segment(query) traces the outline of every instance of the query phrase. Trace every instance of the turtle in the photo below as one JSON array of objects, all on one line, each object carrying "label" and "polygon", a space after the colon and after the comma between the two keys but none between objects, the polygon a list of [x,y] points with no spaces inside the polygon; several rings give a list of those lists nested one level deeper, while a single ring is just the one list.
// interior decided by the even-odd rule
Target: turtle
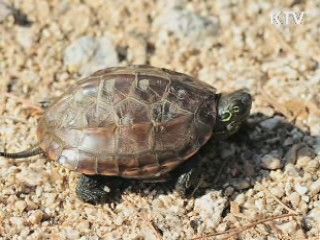
[{"label": "turtle", "polygon": [[99,70],[79,81],[63,94],[51,102],[44,104],[44,112],[39,120],[37,132],[38,143],[26,150],[15,153],[0,152],[0,156],[11,158],[24,158],[44,153],[49,159],[58,161],[63,167],[80,172],[81,174],[76,190],[78,197],[85,202],[96,204],[105,202],[113,190],[108,188],[108,179],[115,176],[121,179],[133,179],[152,182],[175,181],[175,190],[183,196],[194,192],[198,187],[202,174],[199,166],[201,161],[198,151],[203,146],[211,139],[215,141],[225,139],[237,131],[242,122],[249,116],[253,99],[250,94],[242,90],[238,90],[231,93],[217,93],[215,88],[208,84],[185,74],[167,69],[154,67],[147,65],[134,65],[126,67],[113,67]]}]

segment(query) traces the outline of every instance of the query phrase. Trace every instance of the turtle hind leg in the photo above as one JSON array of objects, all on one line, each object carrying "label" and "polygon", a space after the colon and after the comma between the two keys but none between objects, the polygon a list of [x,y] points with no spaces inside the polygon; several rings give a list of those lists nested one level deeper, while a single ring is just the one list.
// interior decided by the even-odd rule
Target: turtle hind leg
[{"label": "turtle hind leg", "polygon": [[105,181],[106,177],[97,175],[95,176],[81,175],[80,179],[77,186],[76,192],[79,198],[85,202],[90,203],[95,205],[98,204],[105,203],[107,200],[110,194],[110,189],[106,186]]}]

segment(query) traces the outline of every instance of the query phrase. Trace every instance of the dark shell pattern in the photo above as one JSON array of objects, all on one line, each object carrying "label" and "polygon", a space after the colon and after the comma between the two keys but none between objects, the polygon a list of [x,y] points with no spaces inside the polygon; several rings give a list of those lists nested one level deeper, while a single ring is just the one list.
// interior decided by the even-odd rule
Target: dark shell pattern
[{"label": "dark shell pattern", "polygon": [[210,137],[216,120],[216,96],[214,88],[185,74],[148,66],[139,65],[128,67],[108,68],[94,73],[76,84],[50,106],[45,113],[39,123],[38,136],[42,150],[48,155],[50,159],[57,160],[65,167],[89,175],[97,175],[120,176],[128,178],[155,178],[172,170],[198,151],[200,147],[206,143]]}]

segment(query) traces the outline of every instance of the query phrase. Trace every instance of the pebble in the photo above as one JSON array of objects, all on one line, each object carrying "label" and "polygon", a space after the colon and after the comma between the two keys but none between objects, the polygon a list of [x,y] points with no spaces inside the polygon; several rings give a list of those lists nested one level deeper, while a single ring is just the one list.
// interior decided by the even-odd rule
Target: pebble
[{"label": "pebble", "polygon": [[90,222],[87,220],[83,220],[85,221],[82,221],[76,226],[78,230],[82,233],[86,233],[90,231]]},{"label": "pebble", "polygon": [[289,200],[293,208],[298,208],[301,198],[299,194],[296,192],[292,192],[288,197]]},{"label": "pebble", "polygon": [[306,226],[309,229],[313,228],[313,227],[319,230],[320,222],[320,209],[315,208],[311,210],[310,211],[306,216],[304,219]]},{"label": "pebble", "polygon": [[294,145],[286,152],[284,159],[284,163],[288,164],[289,163],[295,164],[300,157],[309,157],[314,158],[315,156],[313,149],[312,149],[305,144],[303,143],[299,143]]},{"label": "pebble", "polygon": [[308,165],[308,164],[312,159],[308,156],[303,156],[299,158],[298,157],[296,164],[297,167],[302,168],[303,168]]},{"label": "pebble", "polygon": [[246,201],[246,197],[245,194],[241,193],[242,194],[238,194],[235,199],[234,201],[239,205],[245,204],[243,203]]},{"label": "pebble", "polygon": [[255,206],[259,211],[263,211],[265,208],[265,200],[262,198],[255,200]]},{"label": "pebble", "polygon": [[320,177],[317,181],[313,182],[310,186],[310,192],[312,196],[313,196],[319,193],[320,191]]},{"label": "pebble", "polygon": [[265,154],[261,159],[260,167],[271,170],[279,169],[283,167],[283,165],[281,161],[278,156],[273,155],[269,154]]},{"label": "pebble", "polygon": [[30,222],[34,224],[38,224],[42,221],[44,214],[41,210],[37,209],[38,210],[33,211],[29,217],[30,218],[28,218]]},{"label": "pebble", "polygon": [[69,226],[68,226],[64,228],[64,232],[66,237],[68,238],[66,239],[79,239],[80,234],[78,230],[76,230]]},{"label": "pebble", "polygon": [[83,4],[84,5],[76,5],[70,8],[66,9],[67,11],[63,14],[61,16],[58,20],[59,20],[61,28],[64,32],[72,32],[76,35],[80,35],[85,33],[90,27],[90,20],[91,22],[90,15],[90,8],[87,6]]},{"label": "pebble", "polygon": [[299,184],[296,184],[294,187],[295,190],[301,195],[303,195],[307,193],[308,192],[308,188]]},{"label": "pebble", "polygon": [[283,198],[281,197],[283,196],[285,191],[284,186],[278,185],[280,186],[275,186],[270,189],[270,192],[274,195],[279,198]]},{"label": "pebble", "polygon": [[167,33],[173,34],[176,37],[182,40],[187,41],[192,44],[196,45],[202,42],[207,37],[216,35],[218,31],[218,26],[217,19],[213,18],[206,17],[200,16],[193,12],[183,9],[173,8],[167,10],[160,16],[155,20],[154,25]]},{"label": "pebble", "polygon": [[40,185],[43,181],[44,179],[42,175],[37,172],[30,169],[26,169],[24,168],[20,171],[22,172],[17,173],[16,176],[17,180],[21,181],[20,182],[25,184],[29,186],[36,186]]},{"label": "pebble", "polygon": [[21,217],[10,217],[10,221],[13,226],[19,231],[21,231],[24,227],[24,219]]},{"label": "pebble", "polygon": [[227,196],[231,196],[234,192],[234,188],[230,186],[229,186],[225,189],[224,194]]},{"label": "pebble", "polygon": [[[316,144],[312,147],[314,147],[314,150],[317,155],[320,155],[320,144]],[[317,141],[319,141],[318,139]]]},{"label": "pebble", "polygon": [[9,16],[13,14],[13,10],[8,6],[4,0],[0,0],[0,23],[4,22]]},{"label": "pebble", "polygon": [[273,130],[279,126],[279,125],[285,121],[283,117],[276,116],[272,118],[270,118],[261,122],[260,121],[260,125],[264,128],[268,130]]},{"label": "pebble", "polygon": [[49,207],[52,207],[54,204],[55,206],[58,200],[57,199],[57,193],[45,193],[44,192],[43,197],[45,201],[45,205]]},{"label": "pebble", "polygon": [[308,116],[308,125],[313,127],[310,128],[310,134],[314,136],[319,135],[320,135],[320,128],[319,124],[320,120],[320,116],[316,114],[314,114],[311,112]]},{"label": "pebble", "polygon": [[27,205],[25,201],[21,200],[17,201],[16,201],[14,205],[19,212],[23,212]]},{"label": "pebble", "polygon": [[242,190],[250,188],[252,185],[249,179],[235,179],[235,180],[231,182],[233,183],[231,183],[234,188],[238,190]]},{"label": "pebble", "polygon": [[196,199],[194,205],[194,211],[198,213],[200,218],[202,219],[206,219],[205,223],[207,228],[213,228],[217,226],[221,220],[223,211],[226,206],[227,200],[226,198],[221,196],[221,193],[217,192],[210,192],[201,197]]},{"label": "pebble", "polygon": [[16,38],[18,42],[22,47],[26,49],[30,49],[33,45],[33,39],[34,33],[32,28],[26,27],[21,27],[17,29]]},{"label": "pebble", "polygon": [[80,72],[84,76],[88,75],[100,69],[113,66],[117,66],[119,62],[117,52],[114,44],[111,38],[106,36],[99,38],[92,37],[88,36],[84,36],[77,39],[65,49],[64,56],[64,64],[68,67],[69,71],[74,72]]},{"label": "pebble", "polygon": [[282,223],[280,224],[276,224],[276,227],[280,229],[284,234],[290,234],[294,232],[295,232],[295,231],[297,227],[297,222],[293,221],[289,221],[289,222]]}]

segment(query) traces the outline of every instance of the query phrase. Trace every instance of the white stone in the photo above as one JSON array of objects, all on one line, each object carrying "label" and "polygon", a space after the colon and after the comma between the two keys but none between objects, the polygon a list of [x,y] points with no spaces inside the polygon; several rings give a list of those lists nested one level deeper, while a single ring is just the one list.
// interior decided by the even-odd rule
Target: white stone
[{"label": "white stone", "polygon": [[13,14],[13,9],[8,6],[4,0],[0,0],[0,23],[4,22],[9,16]]},{"label": "white stone", "polygon": [[301,195],[303,195],[307,193],[308,192],[308,188],[299,184],[296,184],[294,187],[295,190]]},{"label": "white stone", "polygon": [[320,209],[315,208],[313,209],[312,209],[304,219],[305,221],[306,226],[310,229],[314,227],[314,228],[319,229],[320,223]]},{"label": "white stone", "polygon": [[283,165],[280,159],[276,156],[269,154],[265,154],[261,159],[260,167],[271,170],[279,169],[283,167]]},{"label": "white stone", "polygon": [[292,206],[294,207],[292,208],[298,208],[301,198],[299,194],[296,192],[292,192],[288,197]]},{"label": "white stone", "polygon": [[211,192],[195,200],[194,210],[197,212],[202,220],[205,220],[206,226],[208,228],[213,228],[217,227],[220,222],[222,217],[221,215],[227,203],[227,199],[224,197],[222,197],[220,192]]},{"label": "white stone", "polygon": [[291,221],[287,222],[275,225],[284,233],[289,234],[290,234],[294,233],[297,227],[297,223],[294,221]]},{"label": "white stone", "polygon": [[105,37],[97,38],[88,36],[84,36],[79,38],[65,49],[64,58],[64,64],[72,71],[79,71],[83,76],[88,75],[92,73],[97,70],[104,68],[113,66],[117,66],[119,62],[117,52],[114,45],[112,39],[106,36]]},{"label": "white stone", "polygon": [[21,182],[29,186],[35,186],[40,185],[43,181],[43,176],[37,172],[30,169],[22,169],[22,171],[16,174],[17,179]]},{"label": "white stone", "polygon": [[218,28],[218,23],[216,18],[210,17],[206,17],[200,16],[193,12],[183,9],[174,8],[172,9],[168,9],[161,14],[154,22],[154,26],[164,33],[171,33],[176,37],[184,41],[194,44],[199,44],[199,42],[204,41],[207,37],[216,35]]},{"label": "white stone", "polygon": [[19,200],[15,202],[14,206],[15,206],[18,211],[19,209],[19,212],[23,212],[27,205],[26,202],[22,200]]},{"label": "white stone", "polygon": [[37,209],[39,210],[35,210],[29,217],[29,221],[34,224],[39,224],[41,221],[44,215],[44,214],[41,210]]},{"label": "white stone", "polygon": [[312,196],[313,196],[319,193],[320,191],[320,177],[317,181],[313,182],[310,186],[310,192]]},{"label": "white stone", "polygon": [[33,39],[34,33],[32,28],[20,27],[19,29],[18,27],[16,34],[16,38],[19,44],[23,47],[27,49],[30,49],[33,45]]},{"label": "white stone", "polygon": [[267,130],[272,130],[279,126],[280,123],[284,122],[284,119],[282,117],[276,116],[277,117],[270,118],[265,120],[261,122],[260,121],[260,125],[264,128],[269,129]]}]

